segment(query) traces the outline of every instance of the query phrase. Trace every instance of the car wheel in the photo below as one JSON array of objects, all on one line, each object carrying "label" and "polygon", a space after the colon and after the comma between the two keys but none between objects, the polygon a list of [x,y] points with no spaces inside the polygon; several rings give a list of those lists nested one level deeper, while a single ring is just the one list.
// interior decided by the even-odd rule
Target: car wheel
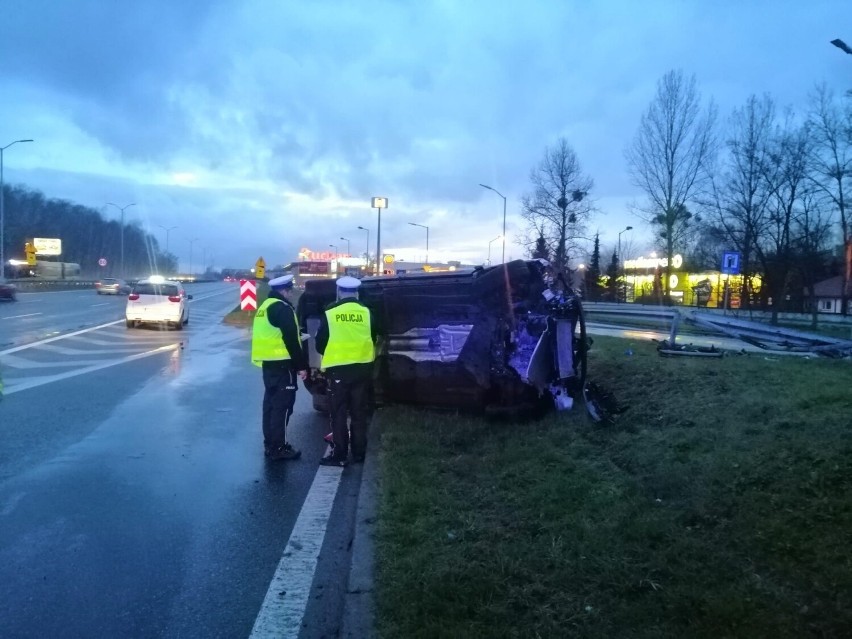
[{"label": "car wheel", "polygon": [[183,322],[179,321],[173,324],[174,328],[174,329],[179,331],[183,329]]},{"label": "car wheel", "polygon": [[129,330],[129,328],[133,328],[135,326],[135,322],[132,320],[126,320],[126,326]]}]

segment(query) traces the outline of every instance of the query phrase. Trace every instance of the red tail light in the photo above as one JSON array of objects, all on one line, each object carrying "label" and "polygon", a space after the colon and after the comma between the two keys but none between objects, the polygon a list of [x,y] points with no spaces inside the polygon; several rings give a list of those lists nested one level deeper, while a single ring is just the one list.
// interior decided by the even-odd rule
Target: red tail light
[{"label": "red tail light", "polygon": [[181,301],[181,297],[179,296],[169,296],[169,301],[174,302],[179,302]]},{"label": "red tail light", "polygon": [[135,301],[139,299],[139,294],[134,293],[130,293],[132,294],[129,294],[128,299],[131,301]]}]

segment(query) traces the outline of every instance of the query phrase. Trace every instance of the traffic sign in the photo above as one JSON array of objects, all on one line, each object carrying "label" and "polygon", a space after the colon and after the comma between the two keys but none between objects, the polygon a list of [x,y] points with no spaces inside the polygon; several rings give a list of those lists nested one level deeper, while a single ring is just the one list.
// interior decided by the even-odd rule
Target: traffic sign
[{"label": "traffic sign", "polygon": [[240,279],[240,305],[242,311],[257,310],[257,305],[256,282],[252,280],[244,280]]},{"label": "traffic sign", "polygon": [[724,251],[722,260],[721,273],[729,275],[737,275],[740,273],[741,263],[741,255],[739,252],[731,251]]},{"label": "traffic sign", "polygon": [[395,256],[392,254],[385,254],[383,257],[383,262],[388,265],[393,264],[395,261]]},{"label": "traffic sign", "polygon": [[259,257],[255,265],[255,276],[260,279],[265,278],[265,262],[263,258]]},{"label": "traffic sign", "polygon": [[27,264],[30,266],[35,266],[37,261],[36,258],[36,250],[33,244],[29,242],[25,242],[25,250],[27,258]]},{"label": "traffic sign", "polygon": [[107,265],[108,261],[104,258],[100,258],[98,261],[98,265],[102,267],[108,266]]}]

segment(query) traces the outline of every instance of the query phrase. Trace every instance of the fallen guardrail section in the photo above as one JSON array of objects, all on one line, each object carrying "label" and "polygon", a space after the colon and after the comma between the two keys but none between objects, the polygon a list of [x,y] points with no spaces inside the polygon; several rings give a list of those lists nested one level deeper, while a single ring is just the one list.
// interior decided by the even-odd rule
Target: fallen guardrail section
[{"label": "fallen guardrail section", "polygon": [[677,344],[677,334],[681,320],[705,330],[743,341],[749,344],[768,351],[818,355],[836,358],[852,358],[852,341],[829,337],[792,329],[783,328],[763,323],[732,318],[693,311],[685,315],[673,309],[671,330],[669,339],[660,343],[658,349],[662,356],[706,356],[721,357],[723,352],[713,347],[697,347]]}]

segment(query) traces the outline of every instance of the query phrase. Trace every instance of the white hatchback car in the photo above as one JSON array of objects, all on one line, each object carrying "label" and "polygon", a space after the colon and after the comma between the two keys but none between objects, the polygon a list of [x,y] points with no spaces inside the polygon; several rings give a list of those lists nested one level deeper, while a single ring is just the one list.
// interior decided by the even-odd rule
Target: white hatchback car
[{"label": "white hatchback car", "polygon": [[192,299],[192,295],[188,295],[180,282],[153,277],[148,279],[141,280],[134,285],[128,297],[126,307],[126,327],[131,328],[139,324],[149,323],[166,324],[180,331],[189,320],[188,300]]}]

